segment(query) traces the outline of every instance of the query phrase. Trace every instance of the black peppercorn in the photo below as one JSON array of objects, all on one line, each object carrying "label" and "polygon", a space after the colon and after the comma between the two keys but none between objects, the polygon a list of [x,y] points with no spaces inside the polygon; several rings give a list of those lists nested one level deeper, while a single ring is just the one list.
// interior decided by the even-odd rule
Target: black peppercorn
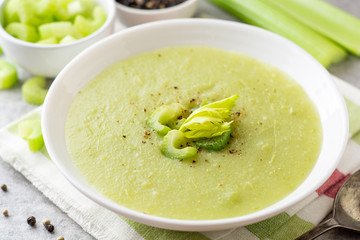
[{"label": "black peppercorn", "polygon": [[53,232],[54,230],[54,226],[51,224],[46,225],[45,227],[49,232]]},{"label": "black peppercorn", "polygon": [[34,216],[30,216],[27,220],[27,222],[30,226],[34,226],[36,223],[36,218]]},{"label": "black peppercorn", "polygon": [[5,193],[7,190],[7,186],[8,185],[4,184],[2,186],[1,184],[1,188]]}]

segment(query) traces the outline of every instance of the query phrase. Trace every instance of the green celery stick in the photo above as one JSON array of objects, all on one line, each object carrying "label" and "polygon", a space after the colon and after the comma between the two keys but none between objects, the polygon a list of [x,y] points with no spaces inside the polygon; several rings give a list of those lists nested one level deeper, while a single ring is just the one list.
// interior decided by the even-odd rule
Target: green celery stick
[{"label": "green celery stick", "polygon": [[321,35],[300,22],[275,8],[261,0],[228,0],[224,1],[220,0],[208,0],[213,3],[214,3],[230,13],[231,14],[245,22],[268,30],[276,33],[294,42],[304,49],[320,62],[323,66],[327,68],[332,64],[343,60],[346,56],[346,51],[332,41]]},{"label": "green celery stick", "polygon": [[316,31],[333,40],[346,49],[351,53],[360,57],[360,20],[344,11],[322,0],[264,0],[269,4],[280,9],[304,24]]}]

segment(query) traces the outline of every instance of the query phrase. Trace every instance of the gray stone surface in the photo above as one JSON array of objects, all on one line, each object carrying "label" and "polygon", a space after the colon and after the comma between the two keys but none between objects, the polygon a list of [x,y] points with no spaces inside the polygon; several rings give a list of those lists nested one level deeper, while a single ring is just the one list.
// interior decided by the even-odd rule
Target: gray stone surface
[{"label": "gray stone surface", "polygon": [[[0,240],[41,239],[55,239],[59,236],[63,236],[67,239],[80,239],[89,240],[94,238],[81,229],[81,227],[60,210],[19,173],[7,164],[0,160],[0,185],[4,183],[8,185],[8,192],[0,191],[0,212],[7,208],[9,212],[9,217],[0,216]],[[22,98],[21,93],[21,82],[17,86],[9,90],[0,90],[0,128],[17,119],[35,108],[35,106],[25,103]],[[328,70],[333,74],[354,85],[360,88],[360,62],[359,58],[350,56],[343,62],[333,66]],[[330,231],[317,239],[323,240],[342,239],[353,240],[360,239],[360,235],[346,230],[338,229]],[[327,0],[330,2],[360,18],[360,1],[354,0]],[[225,19],[231,20],[234,19],[203,0],[200,4],[199,9],[199,13],[205,13]],[[41,223],[44,218],[50,219],[55,227],[54,233],[48,233]],[[26,222],[27,217],[34,215],[38,222],[36,227],[30,227]]]}]

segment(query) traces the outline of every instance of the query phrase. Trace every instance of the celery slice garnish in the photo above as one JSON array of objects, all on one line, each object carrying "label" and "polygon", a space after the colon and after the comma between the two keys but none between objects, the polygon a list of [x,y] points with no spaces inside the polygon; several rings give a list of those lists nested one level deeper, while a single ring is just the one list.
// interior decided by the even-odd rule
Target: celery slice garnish
[{"label": "celery slice garnish", "polygon": [[225,131],[222,135],[210,138],[203,138],[199,139],[195,142],[195,146],[198,148],[200,148],[210,150],[218,151],[224,148],[228,143],[230,139],[231,133],[231,128],[230,126],[230,130],[226,132]]},{"label": "celery slice garnish", "polygon": [[183,132],[186,138],[194,139],[199,138],[210,138],[221,135],[226,132],[230,130],[231,122],[226,121],[229,117],[231,113],[231,109],[235,104],[235,102],[239,95],[233,95],[231,97],[204,105],[194,111],[185,121],[182,125],[179,130]]},{"label": "celery slice garnish", "polygon": [[28,80],[23,84],[22,89],[22,94],[25,101],[29,103],[39,105],[43,104],[45,98],[48,91],[49,90],[45,89],[46,85],[46,79],[43,77],[33,77]]},{"label": "celery slice garnish", "polygon": [[235,102],[239,96],[234,94],[233,96],[217,101],[204,101],[202,105],[198,108],[186,118],[187,111],[183,105],[176,103],[169,105],[163,105],[155,109],[147,119],[146,124],[152,129],[164,137],[161,146],[161,152],[167,157],[175,159],[186,159],[196,156],[197,149],[188,145],[188,141],[195,142],[195,147],[218,151],[222,149],[228,144],[230,138],[232,121],[228,121],[231,113],[231,108],[235,107]]},{"label": "celery slice garnish", "polygon": [[272,5],[282,10],[314,30],[326,36],[339,44],[353,54],[360,56],[360,20],[357,18],[338,8],[325,1],[317,0],[267,0],[268,4]]},{"label": "celery slice garnish", "polygon": [[190,158],[195,156],[198,150],[196,148],[187,146],[186,144],[186,140],[184,135],[182,131],[176,130],[170,130],[164,137],[161,146],[161,152],[166,156],[173,159],[185,159]]},{"label": "celery slice garnish", "polygon": [[9,88],[16,84],[18,82],[17,71],[15,67],[11,64],[7,62],[4,60],[0,60],[0,89],[4,89]]},{"label": "celery slice garnish", "polygon": [[20,135],[23,139],[27,140],[29,149],[32,151],[39,151],[44,146],[44,142],[41,128],[41,124],[39,120],[27,120],[20,122],[18,127]]},{"label": "celery slice garnish", "polygon": [[320,34],[283,12],[273,7],[266,2],[268,1],[256,0],[251,0],[247,1],[239,0],[209,0],[243,21],[250,24],[267,29],[285,37],[294,42],[304,49],[320,62],[324,67],[328,67],[332,64],[343,60],[346,56],[346,51],[332,41]]},{"label": "celery slice garnish", "polygon": [[149,117],[146,122],[149,127],[154,130],[159,134],[161,135],[165,135],[171,130],[170,126],[175,124],[176,120],[180,117],[185,113],[185,107],[178,103],[173,103],[175,104],[167,105],[163,105],[156,109]]}]

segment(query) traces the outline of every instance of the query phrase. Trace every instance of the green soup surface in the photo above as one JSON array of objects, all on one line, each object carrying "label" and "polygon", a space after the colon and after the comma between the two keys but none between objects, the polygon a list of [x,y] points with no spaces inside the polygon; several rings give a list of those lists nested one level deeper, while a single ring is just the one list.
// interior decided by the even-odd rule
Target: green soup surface
[{"label": "green soup surface", "polygon": [[[322,141],[322,129],[316,108],[304,91],[294,80],[276,68],[245,55],[208,47],[183,46],[165,48],[145,53],[116,63],[101,73],[80,91],[73,102],[68,113],[65,129],[67,148],[75,165],[87,181],[100,193],[123,206],[148,214],[170,218],[194,220],[227,218],[248,214],[269,206],[287,196],[301,184],[311,171],[318,157]],[[232,136],[228,145],[220,151],[200,150],[195,158],[181,161],[167,158],[160,151],[161,137],[146,126],[146,118],[159,106],[178,102],[189,108],[198,107],[203,100],[219,100],[235,94],[239,95],[232,113]]]}]

